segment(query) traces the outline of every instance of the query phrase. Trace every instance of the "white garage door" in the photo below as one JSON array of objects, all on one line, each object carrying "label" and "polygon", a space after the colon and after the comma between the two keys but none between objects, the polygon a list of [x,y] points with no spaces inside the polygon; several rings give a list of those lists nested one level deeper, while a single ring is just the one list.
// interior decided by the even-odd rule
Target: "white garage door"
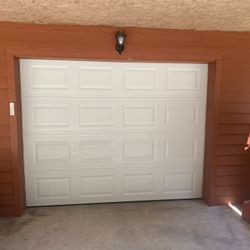
[{"label": "white garage door", "polygon": [[201,198],[203,167],[207,76],[207,65],[203,64],[136,63],[73,61],[39,60],[21,60],[21,78],[25,172],[27,206],[124,201],[152,200],[190,198]]}]

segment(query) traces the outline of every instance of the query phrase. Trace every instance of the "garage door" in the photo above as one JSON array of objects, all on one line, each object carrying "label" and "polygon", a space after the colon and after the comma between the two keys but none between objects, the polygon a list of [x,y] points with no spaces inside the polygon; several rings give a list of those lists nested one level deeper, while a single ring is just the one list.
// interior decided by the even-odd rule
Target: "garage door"
[{"label": "garage door", "polygon": [[21,60],[21,84],[26,195],[28,206],[128,201],[197,198],[201,197],[203,167],[207,77],[207,64],[132,63],[75,61],[41,60]]}]

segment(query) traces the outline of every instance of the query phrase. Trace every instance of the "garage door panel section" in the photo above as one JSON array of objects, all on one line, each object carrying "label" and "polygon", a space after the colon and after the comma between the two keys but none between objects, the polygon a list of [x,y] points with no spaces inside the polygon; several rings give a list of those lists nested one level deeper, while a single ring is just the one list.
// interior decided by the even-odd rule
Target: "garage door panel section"
[{"label": "garage door panel section", "polygon": [[23,113],[24,134],[28,135],[65,133],[71,134],[88,133],[92,132],[97,133],[128,133],[135,132],[139,133],[166,132],[192,132],[199,131],[204,132],[205,124],[205,101],[200,98],[190,99],[192,98],[98,98],[88,98],[82,99],[78,98],[46,98],[38,97],[36,98],[24,97],[22,101]]},{"label": "garage door panel section", "polygon": [[75,169],[101,167],[132,167],[135,165],[139,166],[154,167],[162,166],[166,167],[173,166],[180,166],[183,168],[188,168],[194,166],[199,166],[203,164],[203,157],[204,141],[199,137],[199,133],[194,134],[184,133],[176,133],[171,135],[151,134],[147,135],[141,134],[126,134],[122,135],[112,134],[101,135],[97,134],[92,134],[88,136],[66,135],[54,135],[30,136],[26,138],[26,142],[24,146],[25,160],[26,170],[28,168],[41,170],[46,169],[54,170],[61,169]]},{"label": "garage door panel section", "polygon": [[118,168],[99,170],[101,169],[70,171],[51,171],[36,173],[30,173],[30,177],[26,179],[27,205],[31,206],[35,205],[50,205],[87,203],[96,202],[134,201],[139,200],[179,199],[184,198],[199,198],[201,195],[201,187],[202,171],[195,169],[187,171],[183,171],[183,169],[176,170],[171,173],[171,169],[163,168],[157,168],[153,169],[145,168],[140,169],[137,167],[129,169]]},{"label": "garage door panel section", "polygon": [[22,85],[22,96],[26,96],[38,94],[38,95],[45,95],[49,93],[64,92],[71,89],[73,84],[73,78],[72,69],[70,65],[63,62],[58,61],[56,64],[48,62],[41,60],[35,64],[34,61],[26,60],[22,60],[22,62],[20,65],[20,70],[22,73],[21,77]]},{"label": "garage door panel section", "polygon": [[145,97],[145,95],[153,97],[173,97],[177,96],[190,97],[206,97],[207,77],[207,65],[201,64],[141,63],[125,63],[103,62],[73,61],[37,60],[22,60],[20,67],[22,72],[21,79],[23,86],[23,92],[22,97],[35,96],[68,97],[72,96],[87,97],[99,97],[103,96],[108,97]]},{"label": "garage door panel section", "polygon": [[105,202],[194,198],[201,197],[203,166],[206,102],[207,65],[201,64],[136,63],[39,60],[20,60],[21,72],[23,131],[25,171],[27,206],[71,204]]}]

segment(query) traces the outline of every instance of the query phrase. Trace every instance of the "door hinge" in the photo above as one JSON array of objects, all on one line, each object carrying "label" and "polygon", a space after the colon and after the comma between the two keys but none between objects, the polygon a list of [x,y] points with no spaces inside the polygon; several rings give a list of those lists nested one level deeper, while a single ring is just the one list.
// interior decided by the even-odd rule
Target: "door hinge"
[{"label": "door hinge", "polygon": [[15,116],[15,103],[14,102],[10,102],[9,104],[9,108],[10,116]]}]

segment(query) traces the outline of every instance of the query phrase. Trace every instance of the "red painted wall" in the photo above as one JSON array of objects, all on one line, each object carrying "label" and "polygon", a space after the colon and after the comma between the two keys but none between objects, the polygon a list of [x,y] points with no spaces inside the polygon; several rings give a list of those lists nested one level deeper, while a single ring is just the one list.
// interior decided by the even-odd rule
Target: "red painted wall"
[{"label": "red painted wall", "polygon": [[17,201],[15,190],[15,168],[13,164],[14,152],[11,152],[11,145],[10,120],[8,108],[9,94],[9,84],[10,72],[7,68],[7,52],[14,48],[25,49],[31,51],[35,49],[43,49],[59,52],[62,56],[65,50],[71,50],[77,58],[77,51],[82,51],[90,58],[104,58],[115,60],[140,59],[140,55],[144,54],[143,58],[157,61],[165,59],[161,55],[167,52],[174,57],[175,53],[182,54],[214,54],[221,57],[222,62],[219,118],[215,131],[212,132],[217,141],[213,156],[216,173],[212,180],[212,204],[222,204],[229,201],[240,202],[250,197],[247,191],[249,180],[249,164],[246,151],[243,150],[250,130],[250,33],[222,32],[206,32],[184,31],[153,29],[124,28],[128,35],[125,53],[119,58],[114,50],[114,38],[115,28],[97,27],[89,27],[54,25],[32,25],[0,23],[0,215],[7,216],[16,215],[15,208]]}]

